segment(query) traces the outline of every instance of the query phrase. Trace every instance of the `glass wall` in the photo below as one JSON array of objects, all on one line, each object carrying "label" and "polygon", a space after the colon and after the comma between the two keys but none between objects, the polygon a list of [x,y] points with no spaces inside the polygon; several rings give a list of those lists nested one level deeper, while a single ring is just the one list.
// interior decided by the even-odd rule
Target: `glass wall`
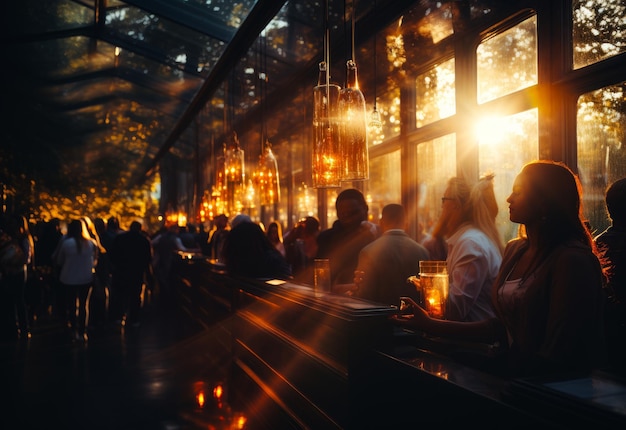
[{"label": "glass wall", "polygon": [[515,177],[525,163],[538,157],[538,109],[531,110],[508,116],[487,118],[478,123],[475,130],[479,146],[479,171],[481,175],[491,173],[495,174],[494,183],[495,194],[499,205],[499,211],[496,222],[501,234],[505,241],[514,238],[517,232],[517,226],[512,224],[509,220],[508,206],[506,200],[511,192]]},{"label": "glass wall", "polygon": [[519,24],[485,41],[479,45],[476,52],[477,58],[477,97],[480,104],[528,87],[538,83],[537,32],[537,20],[534,16]]},{"label": "glass wall", "polygon": [[[626,27],[626,5],[620,0],[573,1],[563,6],[572,10],[571,23],[553,16],[556,6],[537,2],[537,10],[529,10],[527,2],[519,2],[519,9],[492,3],[486,9],[474,1],[467,16],[459,11],[460,2],[443,2],[428,6],[416,1],[401,17],[379,33],[378,39],[385,42],[385,53],[377,64],[377,73],[386,77],[377,81],[378,109],[382,114],[384,131],[380,141],[372,142],[370,149],[370,179],[364,185],[373,220],[377,221],[382,205],[402,199],[409,212],[414,235],[422,225],[428,230],[438,218],[441,208],[440,198],[449,177],[465,174],[470,182],[487,173],[495,173],[495,189],[500,208],[497,223],[505,241],[517,235],[517,225],[510,223],[507,202],[515,176],[526,162],[539,158],[549,158],[564,162],[579,173],[583,184],[585,213],[596,231],[603,230],[608,224],[603,198],[606,187],[617,178],[626,176],[624,94],[626,74],[601,63],[624,54]],[[559,36],[556,31],[539,31],[540,25],[561,26],[572,34],[572,40]],[[329,200],[329,217],[333,209]]]},{"label": "glass wall", "polygon": [[390,203],[401,203],[401,178],[400,155],[400,150],[396,150],[378,157],[370,161],[370,170],[369,191],[365,194],[369,207],[370,221],[378,223],[384,206]]},{"label": "glass wall", "polygon": [[573,65],[575,69],[581,68],[626,51],[626,3],[622,0],[573,0],[572,5],[573,23],[572,27],[573,49]]},{"label": "glass wall", "polygon": [[456,134],[452,134],[420,143],[417,147],[417,176],[418,202],[417,207],[418,231],[423,231],[430,233],[441,212],[441,198],[444,194],[449,178],[456,176]]},{"label": "glass wall", "polygon": [[618,85],[605,87],[583,94],[578,98],[577,109],[577,137],[578,171],[583,188],[584,212],[594,231],[598,234],[608,227],[610,222],[605,209],[604,194],[608,186],[616,180],[626,176],[626,103],[624,102],[626,94],[626,81]]},{"label": "glass wall", "polygon": [[455,86],[455,60],[453,58],[434,67],[425,73],[419,75],[416,80],[416,127],[421,127],[441,119],[447,118],[455,114],[456,105]]}]

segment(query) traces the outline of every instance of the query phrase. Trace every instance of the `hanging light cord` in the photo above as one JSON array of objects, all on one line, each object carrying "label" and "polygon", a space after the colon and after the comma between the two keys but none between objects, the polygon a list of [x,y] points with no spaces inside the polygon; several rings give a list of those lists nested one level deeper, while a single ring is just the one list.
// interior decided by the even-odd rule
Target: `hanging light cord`
[{"label": "hanging light cord", "polygon": [[356,4],[356,0],[353,0],[352,4],[351,19],[351,57],[354,62],[356,62],[355,55],[355,18]]},{"label": "hanging light cord", "polygon": [[[323,21],[324,29],[324,61],[326,64],[326,68],[325,72],[326,78],[326,99],[329,104],[328,108],[330,108],[330,42],[329,9],[329,0],[325,0],[325,8]],[[330,126],[330,117],[329,119],[330,112],[328,112],[327,119]]]},{"label": "hanging light cord", "polygon": [[[378,110],[377,109],[377,32],[375,32],[374,37],[374,51],[373,55],[374,65],[374,111]],[[374,2],[374,16],[376,13],[376,0]]]}]

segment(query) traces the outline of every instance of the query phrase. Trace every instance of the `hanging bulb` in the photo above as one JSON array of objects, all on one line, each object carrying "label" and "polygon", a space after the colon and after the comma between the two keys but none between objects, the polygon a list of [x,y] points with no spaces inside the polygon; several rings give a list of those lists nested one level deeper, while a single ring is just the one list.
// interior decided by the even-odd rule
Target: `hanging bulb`
[{"label": "hanging bulb", "polygon": [[314,100],[313,121],[314,135],[312,163],[313,167],[313,188],[338,188],[341,184],[341,169],[339,149],[339,129],[338,102],[340,87],[329,82],[329,75],[326,62],[320,62],[318,84],[314,88]]},{"label": "hanging bulb", "polygon": [[339,142],[341,166],[341,181],[365,180],[369,178],[369,164],[367,143],[366,108],[365,98],[359,88],[356,63],[352,59],[347,61],[347,86],[340,91],[338,104],[339,110],[340,125]]},{"label": "hanging bulb", "polygon": [[378,145],[376,144],[382,143],[382,122],[380,113],[375,106],[369,117],[368,127],[369,139],[373,145]]}]

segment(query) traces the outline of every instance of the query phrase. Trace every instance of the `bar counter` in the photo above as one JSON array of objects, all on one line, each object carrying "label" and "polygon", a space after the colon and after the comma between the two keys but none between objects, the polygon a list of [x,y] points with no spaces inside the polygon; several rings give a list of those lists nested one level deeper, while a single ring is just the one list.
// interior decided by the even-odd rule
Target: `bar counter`
[{"label": "bar counter", "polygon": [[493,346],[451,343],[393,326],[388,319],[397,308],[346,296],[316,294],[310,286],[276,280],[259,280],[229,276],[220,264],[198,256],[181,254],[178,270],[178,303],[201,324],[208,312],[220,312],[223,317],[218,327],[206,328],[222,331],[224,347],[231,351],[232,368],[229,394],[232,399],[246,404],[255,417],[266,423],[268,428],[334,428],[341,429],[388,428],[399,426],[446,426],[475,424],[484,427],[526,428],[539,425],[554,428],[591,425],[607,428],[626,428],[626,382],[613,375],[599,373],[582,377],[569,376],[550,380],[510,379],[493,370],[490,363],[497,350]]}]

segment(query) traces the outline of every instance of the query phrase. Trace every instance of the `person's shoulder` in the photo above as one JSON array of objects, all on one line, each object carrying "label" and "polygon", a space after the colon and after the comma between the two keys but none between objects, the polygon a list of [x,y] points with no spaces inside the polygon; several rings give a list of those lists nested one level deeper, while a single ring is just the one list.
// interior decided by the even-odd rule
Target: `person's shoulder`
[{"label": "person's shoulder", "polygon": [[505,246],[504,254],[506,255],[517,252],[517,251],[523,247],[527,246],[527,238],[517,237],[508,241]]}]

